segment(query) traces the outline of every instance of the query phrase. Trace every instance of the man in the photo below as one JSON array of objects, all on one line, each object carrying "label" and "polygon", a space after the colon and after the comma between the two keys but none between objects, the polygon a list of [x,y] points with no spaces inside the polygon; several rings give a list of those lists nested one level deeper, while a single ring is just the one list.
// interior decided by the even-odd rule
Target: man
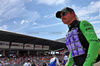
[{"label": "man", "polygon": [[56,55],[54,55],[53,58],[50,59],[50,66],[56,66],[56,64],[60,66],[60,64],[58,58],[57,59]]},{"label": "man", "polygon": [[98,54],[100,46],[99,41],[94,31],[94,29],[92,25],[87,21],[86,20],[78,21],[78,19],[73,9],[68,7],[67,7],[63,9],[62,10],[57,12],[56,15],[56,17],[61,19],[63,23],[68,25],[69,30],[65,40],[66,41],[66,45],[68,49],[70,52],[68,62],[67,61],[66,66],[71,66],[73,63],[77,66],[93,66],[94,62],[95,63],[98,56]]},{"label": "man", "polygon": [[66,55],[68,55],[67,51],[64,55],[64,64],[63,62],[64,66],[68,60],[68,56]]},{"label": "man", "polygon": [[47,64],[44,60],[43,62],[43,66],[47,66]]},{"label": "man", "polygon": [[36,66],[36,62],[34,58],[33,61],[33,62],[31,66]]},{"label": "man", "polygon": [[25,62],[23,66],[31,66],[30,60],[29,58],[26,63]]}]

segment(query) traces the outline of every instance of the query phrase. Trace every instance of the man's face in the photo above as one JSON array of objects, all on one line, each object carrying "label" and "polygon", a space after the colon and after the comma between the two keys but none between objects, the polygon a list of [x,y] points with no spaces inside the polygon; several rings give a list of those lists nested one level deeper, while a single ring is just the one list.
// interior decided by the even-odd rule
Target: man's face
[{"label": "man's face", "polygon": [[62,12],[61,15],[62,22],[65,24],[69,24],[72,20],[73,18],[72,13],[68,12]]}]

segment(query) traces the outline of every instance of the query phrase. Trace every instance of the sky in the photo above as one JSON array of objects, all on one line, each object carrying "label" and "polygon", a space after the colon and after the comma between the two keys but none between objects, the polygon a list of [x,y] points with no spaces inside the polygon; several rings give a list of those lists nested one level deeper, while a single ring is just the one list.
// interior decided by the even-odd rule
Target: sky
[{"label": "sky", "polygon": [[18,33],[32,36],[46,39],[53,40],[59,39],[65,37],[67,33],[68,29],[68,26],[62,23],[61,19],[56,18],[55,16],[56,12],[60,10],[65,7],[69,7],[73,8],[78,17],[80,21],[82,20],[86,20],[90,22],[93,26],[98,38],[100,38],[100,0],[0,0],[0,30],[11,31],[9,32],[14,32]]}]

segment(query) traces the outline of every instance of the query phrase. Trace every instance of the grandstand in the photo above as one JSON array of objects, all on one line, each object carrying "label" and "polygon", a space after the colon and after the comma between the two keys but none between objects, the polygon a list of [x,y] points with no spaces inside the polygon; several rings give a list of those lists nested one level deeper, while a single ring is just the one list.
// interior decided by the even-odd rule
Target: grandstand
[{"label": "grandstand", "polygon": [[51,51],[54,51],[58,49],[63,49],[61,48],[66,49],[67,49],[65,43],[51,40],[40,38],[32,36],[21,34],[16,33],[8,31],[0,30],[0,55],[4,56],[9,55],[14,55],[12,54],[16,55],[20,55],[18,54],[22,55],[26,55],[24,54],[30,55],[34,55],[32,54],[37,55],[48,53],[47,54],[49,53],[47,52],[51,53]]},{"label": "grandstand", "polygon": [[[47,61],[45,62],[49,63],[49,61],[52,56],[52,54],[58,54],[58,57],[61,58],[59,51],[60,52],[63,50],[67,49],[65,43],[51,40],[41,38],[27,35],[16,33],[8,31],[0,30],[0,65],[11,66],[22,66],[23,64],[24,63],[28,60],[26,59],[30,59],[32,62],[34,58],[34,60],[35,60],[37,64],[40,63],[40,66],[41,66],[42,62],[43,61]],[[57,52],[59,53],[56,53]]]}]

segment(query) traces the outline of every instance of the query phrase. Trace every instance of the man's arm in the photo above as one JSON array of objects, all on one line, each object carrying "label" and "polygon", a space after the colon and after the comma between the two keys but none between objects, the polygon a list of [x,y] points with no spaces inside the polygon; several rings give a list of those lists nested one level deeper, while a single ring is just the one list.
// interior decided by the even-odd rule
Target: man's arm
[{"label": "man's arm", "polygon": [[73,56],[72,58],[71,54],[70,52],[69,57],[67,63],[66,62],[65,66],[70,66],[74,63],[73,60]]},{"label": "man's arm", "polygon": [[60,65],[58,58],[56,58],[56,64],[59,65]]},{"label": "man's arm", "polygon": [[85,66],[90,66],[94,64],[98,55],[99,50],[100,46],[99,41],[97,37],[95,31],[94,33],[94,28],[93,27],[88,21],[84,20],[80,22],[80,28],[83,34],[87,40],[89,44],[88,50],[87,57],[84,64],[82,65]]}]

